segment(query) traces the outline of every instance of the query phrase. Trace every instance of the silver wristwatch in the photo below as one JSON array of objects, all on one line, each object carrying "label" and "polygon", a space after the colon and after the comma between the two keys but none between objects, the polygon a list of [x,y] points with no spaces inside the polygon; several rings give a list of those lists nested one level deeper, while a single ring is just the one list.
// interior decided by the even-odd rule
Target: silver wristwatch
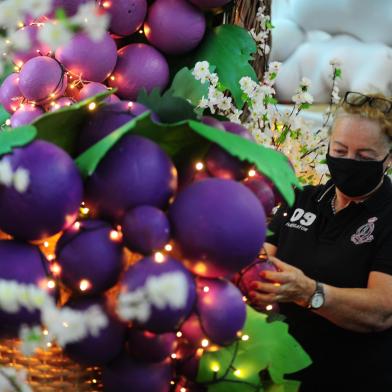
[{"label": "silver wristwatch", "polygon": [[325,294],[323,284],[317,281],[316,282],[316,289],[314,293],[311,297],[309,303],[308,308],[313,309],[319,309],[324,305],[325,301]]}]

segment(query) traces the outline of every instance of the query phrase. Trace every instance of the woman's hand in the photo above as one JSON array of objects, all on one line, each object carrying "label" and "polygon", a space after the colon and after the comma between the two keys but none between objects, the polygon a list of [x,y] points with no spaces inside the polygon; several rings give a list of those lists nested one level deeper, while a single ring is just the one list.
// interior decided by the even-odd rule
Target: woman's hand
[{"label": "woman's hand", "polygon": [[253,282],[251,286],[253,290],[250,294],[252,302],[260,306],[264,306],[278,302],[293,302],[302,306],[308,306],[311,297],[315,291],[316,287],[316,281],[306,276],[301,270],[290,265],[274,257],[270,257],[269,260],[274,263],[279,272],[267,271],[260,272],[261,278],[271,281],[270,283],[266,282],[258,281]]}]

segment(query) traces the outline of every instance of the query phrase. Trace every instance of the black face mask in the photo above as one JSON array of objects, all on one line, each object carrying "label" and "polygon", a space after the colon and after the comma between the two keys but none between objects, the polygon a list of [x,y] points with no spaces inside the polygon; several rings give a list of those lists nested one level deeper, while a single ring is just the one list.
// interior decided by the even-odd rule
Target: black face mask
[{"label": "black face mask", "polygon": [[347,196],[352,197],[358,197],[366,195],[372,192],[381,182],[385,171],[384,172],[383,164],[389,156],[389,154],[381,161],[362,161],[351,159],[332,157],[328,151],[326,158],[330,173],[335,186],[343,193]]}]

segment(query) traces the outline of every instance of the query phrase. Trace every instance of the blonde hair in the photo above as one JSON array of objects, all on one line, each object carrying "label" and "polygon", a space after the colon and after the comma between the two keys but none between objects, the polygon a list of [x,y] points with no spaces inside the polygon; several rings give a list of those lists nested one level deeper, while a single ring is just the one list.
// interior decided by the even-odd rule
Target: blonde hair
[{"label": "blonde hair", "polygon": [[[339,105],[335,114],[333,123],[331,129],[332,129],[337,118],[345,114],[352,115],[357,115],[364,118],[378,122],[389,146],[392,142],[392,110],[387,113],[385,113],[378,108],[370,105],[370,100],[361,105],[355,106],[355,100],[350,104],[345,102],[343,98]],[[376,93],[374,94],[363,94],[367,96],[367,97],[384,99],[390,101],[392,106],[392,97],[387,97],[380,93]],[[358,102],[360,99],[358,97]]]}]

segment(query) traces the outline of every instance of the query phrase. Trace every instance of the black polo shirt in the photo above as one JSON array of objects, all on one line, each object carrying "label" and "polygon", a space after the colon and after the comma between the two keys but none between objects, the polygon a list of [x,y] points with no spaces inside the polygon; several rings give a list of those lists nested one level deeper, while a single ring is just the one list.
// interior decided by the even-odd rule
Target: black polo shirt
[{"label": "black polo shirt", "polygon": [[[345,288],[366,288],[370,271],[378,271],[392,275],[392,183],[386,176],[382,185],[369,199],[361,203],[352,203],[334,216],[331,203],[335,190],[333,183],[329,181],[326,185],[305,187],[303,191],[297,191],[295,204],[290,209],[283,205],[278,209],[268,228],[274,233],[267,238],[267,242],[276,245],[278,258],[300,269],[308,276],[319,281],[333,286]],[[339,327],[311,311],[294,304],[280,304],[281,312],[286,316],[292,335],[297,339],[312,358],[314,365],[290,378],[303,380],[303,389],[310,392],[327,391],[363,391],[392,392],[392,329],[377,333],[356,333]]]}]

